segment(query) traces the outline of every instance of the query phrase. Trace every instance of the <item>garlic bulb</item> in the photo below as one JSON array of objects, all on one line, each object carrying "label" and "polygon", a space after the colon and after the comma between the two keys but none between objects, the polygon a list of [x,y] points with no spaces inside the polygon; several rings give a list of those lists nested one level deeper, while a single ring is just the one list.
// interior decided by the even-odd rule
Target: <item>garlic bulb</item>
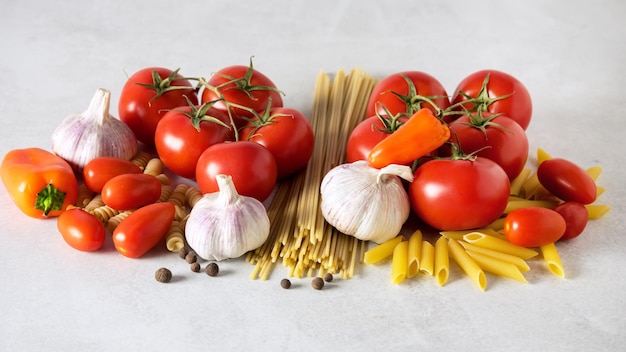
[{"label": "garlic bulb", "polygon": [[367,161],[361,160],[352,163],[339,165],[328,172],[323,179],[321,185],[321,208],[322,214],[328,223],[344,234],[351,235],[362,240],[369,240],[380,243],[397,236],[410,213],[410,205],[408,196],[399,177],[403,178],[410,182],[413,180],[413,174],[409,166],[392,164],[379,170],[368,165]]},{"label": "garlic bulb", "polygon": [[270,223],[266,210],[263,204],[255,198],[238,195],[230,175],[216,175],[219,192],[205,194],[193,207],[186,222],[185,231],[186,241],[199,257],[210,260],[220,260],[239,257],[248,251],[258,248],[266,241],[269,235]]},{"label": "garlic bulb", "polygon": [[81,170],[92,159],[103,156],[123,158],[129,160],[137,153],[138,147],[137,140],[131,129],[123,122],[109,114],[111,92],[105,89],[98,89],[85,112],[68,115],[55,130],[52,136],[52,150],[71,164],[74,169]]}]

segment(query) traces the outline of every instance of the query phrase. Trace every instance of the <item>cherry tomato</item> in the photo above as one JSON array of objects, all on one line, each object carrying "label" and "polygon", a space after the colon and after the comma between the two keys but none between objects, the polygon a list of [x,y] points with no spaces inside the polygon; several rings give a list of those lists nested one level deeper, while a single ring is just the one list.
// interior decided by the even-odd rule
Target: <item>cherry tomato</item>
[{"label": "cherry tomato", "polygon": [[464,230],[485,227],[499,217],[507,206],[510,189],[509,179],[503,169],[493,161],[477,156],[474,160],[456,159],[437,159],[429,161],[418,167],[414,175],[414,180],[409,186],[409,195],[413,211],[426,223],[439,230]]},{"label": "cherry tomato", "polygon": [[560,214],[564,219],[566,223],[566,228],[564,234],[558,240],[566,240],[574,238],[580,235],[584,230],[588,222],[588,210],[583,204],[576,202],[564,202],[555,207],[554,210]]},{"label": "cherry tomato", "polygon": [[[120,120],[126,123],[131,129],[139,141],[150,147],[154,147],[154,135],[158,123],[167,110],[181,106],[188,105],[188,99],[191,104],[197,104],[198,100],[196,92],[189,81],[175,71],[159,67],[149,67],[140,70],[133,74],[124,85],[121,92],[118,110]],[[188,86],[188,89],[172,88],[172,87]]]},{"label": "cherry tomato", "polygon": [[155,176],[148,174],[124,174],[115,177],[110,180],[104,185],[101,195],[104,204],[116,210],[129,210],[139,208],[145,205],[153,203],[159,199],[161,192],[161,183]]},{"label": "cherry tomato", "polygon": [[423,72],[417,71],[406,71],[392,74],[386,77],[377,84],[370,96],[366,110],[366,117],[374,116],[378,113],[394,116],[400,113],[405,113],[410,117],[421,108],[430,108],[436,116],[439,110],[429,103],[420,98],[425,97],[433,101],[439,109],[447,109],[450,103],[446,90],[440,82],[432,76]]},{"label": "cherry tomato", "polygon": [[526,247],[538,247],[556,242],[564,233],[566,228],[566,223],[563,217],[557,212],[551,209],[539,207],[528,207],[514,210],[507,214],[504,224],[504,233],[509,242],[516,245]]},{"label": "cherry tomato", "polygon": [[215,177],[219,174],[230,175],[237,191],[241,195],[253,197],[263,202],[272,192],[277,180],[277,164],[271,152],[261,145],[250,141],[238,141],[216,144],[206,149],[199,158],[196,170],[196,180],[200,191],[205,194],[220,191]]},{"label": "cherry tomato", "polygon": [[561,158],[554,158],[542,162],[537,169],[537,176],[542,186],[555,196],[565,201],[573,201],[585,204],[589,204],[595,201],[597,194],[597,188],[594,180],[587,174],[585,170],[572,162]]},{"label": "cherry tomato", "polygon": [[83,179],[86,186],[89,190],[96,193],[100,193],[104,185],[113,177],[124,174],[138,174],[142,173],[141,168],[132,162],[124,159],[112,157],[99,157],[93,159],[88,163],[85,166],[83,170]]},{"label": "cherry tomato", "polygon": [[93,215],[79,208],[73,208],[61,213],[57,221],[57,227],[63,238],[68,245],[77,250],[89,252],[97,250],[101,248],[105,242],[106,232],[104,224]]},{"label": "cherry tomato", "polygon": [[274,157],[277,165],[278,178],[280,179],[289,176],[302,169],[306,166],[312,154],[314,146],[314,134],[311,126],[307,118],[300,111],[290,108],[272,108],[266,114],[254,119],[243,128],[240,135],[240,139],[252,141],[260,144],[269,150]]},{"label": "cherry tomato", "polygon": [[133,212],[116,227],[113,233],[113,242],[117,251],[123,255],[130,258],[138,258],[144,255],[164,238],[168,231],[174,219],[175,213],[175,207],[173,203],[169,202],[152,203]]},{"label": "cherry tomato", "polygon": [[[518,79],[507,73],[495,70],[483,70],[471,74],[461,81],[454,92],[452,100],[452,105],[457,107],[457,111],[477,109],[480,105],[482,110],[494,113],[501,113],[516,121],[525,131],[530,122],[532,113],[532,103],[530,95],[527,89]],[[478,98],[480,102],[476,104],[467,103],[465,104],[458,104],[468,99],[467,96],[474,98]]]},{"label": "cherry tomato", "polygon": [[409,116],[398,116],[391,118],[386,115],[380,115],[376,116],[371,116],[358,124],[351,133],[348,139],[346,149],[346,157],[348,164],[358,160],[367,160],[370,153],[374,146],[391,134],[409,118]]},{"label": "cherry tomato", "polygon": [[174,173],[186,178],[195,178],[195,171],[197,162],[202,152],[211,145],[234,139],[234,130],[226,113],[213,107],[195,107],[183,106],[167,112],[158,123],[155,133],[155,144],[157,153],[165,166]]},{"label": "cherry tomato", "polygon": [[[472,153],[478,151],[476,155],[493,160],[503,168],[511,181],[525,168],[529,150],[529,143],[525,131],[513,120],[503,115],[493,115],[485,113],[480,116],[471,115],[465,115],[457,119],[449,125],[451,133],[450,141],[458,144],[463,153]],[[449,146],[442,149],[444,155],[450,155]]]},{"label": "cherry tomato", "polygon": [[[249,66],[237,65],[225,67],[221,69],[211,76],[207,83],[211,86],[216,88],[218,92],[214,90],[204,88],[202,92],[201,99],[203,103],[216,100],[221,97],[228,102],[246,107],[256,112],[263,112],[269,103],[273,107],[283,107],[283,102],[281,94],[271,79],[253,67],[251,59]],[[232,106],[231,111],[235,118],[235,122],[238,127],[242,127],[246,124],[246,120],[237,118],[239,116],[250,118],[255,115],[248,110]],[[226,106],[223,102],[216,102],[215,107],[224,111],[228,110]]]}]

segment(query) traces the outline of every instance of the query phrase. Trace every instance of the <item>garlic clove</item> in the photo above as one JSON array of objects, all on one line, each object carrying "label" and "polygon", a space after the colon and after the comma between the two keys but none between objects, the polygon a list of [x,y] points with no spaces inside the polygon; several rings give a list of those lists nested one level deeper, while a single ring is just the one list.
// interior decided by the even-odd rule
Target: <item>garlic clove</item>
[{"label": "garlic clove", "polygon": [[101,156],[122,158],[129,160],[137,153],[138,147],[137,139],[127,125],[109,113],[111,92],[101,88],[96,91],[87,109],[83,112],[69,115],[57,126],[52,135],[52,150],[71,164],[74,169],[81,170],[89,161]]}]

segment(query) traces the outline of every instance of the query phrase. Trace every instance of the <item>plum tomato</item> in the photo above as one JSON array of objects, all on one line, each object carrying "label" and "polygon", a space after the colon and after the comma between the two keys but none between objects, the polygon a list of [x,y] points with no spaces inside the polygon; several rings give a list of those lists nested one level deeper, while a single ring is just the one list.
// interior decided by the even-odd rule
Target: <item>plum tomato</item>
[{"label": "plum tomato", "polygon": [[102,189],[101,197],[104,204],[116,210],[127,210],[136,209],[155,202],[160,198],[161,192],[161,181],[151,174],[125,174],[117,176],[108,181]]},{"label": "plum tomato", "polygon": [[356,126],[351,133],[348,139],[346,147],[346,161],[349,163],[359,160],[367,160],[371,150],[376,145],[400,127],[409,117],[397,115],[393,117],[383,114],[379,114],[365,119]]},{"label": "plum tomato", "polygon": [[[515,77],[507,73],[490,69],[475,72],[464,78],[458,85],[453,93],[453,97],[451,102],[455,110],[460,111],[466,110],[473,111],[479,110],[495,113],[501,113],[516,121],[525,131],[530,123],[532,112],[532,103],[530,94],[525,86]],[[463,104],[462,102],[468,100],[468,96],[479,100],[476,104],[468,103]]]},{"label": "plum tomato", "polygon": [[268,149],[257,143],[249,141],[236,141],[216,144],[206,149],[200,156],[196,169],[196,181],[201,192],[205,194],[219,191],[216,179],[217,174],[230,175],[239,195],[253,197],[261,201],[267,199],[273,190],[277,180],[277,167],[276,160]]},{"label": "plum tomato", "polygon": [[[434,77],[426,73],[418,71],[404,71],[389,75],[380,81],[374,88],[370,96],[366,109],[366,117],[374,116],[377,114],[386,114],[394,116],[400,113],[411,116],[421,108],[430,108],[436,116],[440,108],[444,110],[449,107],[450,103],[447,92],[441,83]],[[423,99],[425,97],[435,103],[436,107]]]},{"label": "plum tomato", "polygon": [[245,126],[242,129],[240,133],[240,140],[249,140],[260,144],[270,151],[274,157],[277,165],[278,178],[282,179],[289,176],[302,169],[306,166],[313,152],[314,144],[314,132],[308,120],[303,113],[298,110],[291,108],[282,107],[280,108],[273,108],[254,118]]},{"label": "plum tomato", "polygon": [[566,221],[559,213],[552,209],[540,207],[528,207],[514,210],[507,214],[504,224],[504,233],[508,241],[516,245],[526,247],[538,247],[556,242],[564,233],[566,229]]},{"label": "plum tomato", "polygon": [[61,213],[57,220],[57,227],[66,243],[76,250],[90,252],[100,249],[104,244],[106,236],[106,231],[103,223],[93,215],[79,208],[72,208]]},{"label": "plum tomato", "polygon": [[160,202],[145,206],[133,212],[116,227],[113,233],[113,243],[117,251],[123,255],[130,258],[138,258],[144,255],[159,243],[164,238],[173,222],[175,215],[175,205],[170,202]]},{"label": "plum tomato", "polygon": [[[175,71],[160,67],[148,67],[140,70],[131,75],[123,87],[120,96],[118,110],[120,120],[126,123],[134,133],[138,140],[149,147],[154,148],[154,134],[158,123],[167,110],[186,105],[198,103],[196,91],[189,81]],[[189,87],[188,89],[179,87]]]},{"label": "plum tomato", "polygon": [[540,164],[537,170],[537,176],[539,181],[543,187],[555,196],[565,201],[573,201],[585,204],[589,204],[595,201],[597,194],[597,188],[594,180],[588,175],[584,169],[570,161],[560,158],[553,158],[544,161]]},{"label": "plum tomato", "polygon": [[587,208],[582,204],[577,202],[565,202],[556,206],[554,210],[560,214],[564,219],[566,223],[566,228],[564,234],[558,240],[568,240],[579,236],[584,230],[588,222],[588,218],[589,216]]},{"label": "plum tomato", "polygon": [[166,167],[171,171],[180,176],[191,179],[195,178],[195,171],[197,162],[202,152],[211,145],[228,141],[234,140],[234,129],[231,125],[228,114],[207,104],[199,107],[185,106],[176,108],[167,112],[158,123],[155,133],[155,145],[158,156]]},{"label": "plum tomato", "polygon": [[507,205],[510,189],[510,183],[505,171],[497,164],[488,158],[477,157],[468,159],[437,159],[426,162],[417,168],[414,175],[414,180],[409,186],[409,195],[412,208],[419,218],[429,225],[439,230],[463,230],[479,228],[486,226],[500,217]]},{"label": "plum tomato", "polygon": [[83,180],[87,188],[94,193],[100,193],[104,185],[113,177],[124,174],[138,174],[142,173],[141,168],[137,165],[130,161],[125,159],[112,157],[96,157],[86,164],[83,170]]}]

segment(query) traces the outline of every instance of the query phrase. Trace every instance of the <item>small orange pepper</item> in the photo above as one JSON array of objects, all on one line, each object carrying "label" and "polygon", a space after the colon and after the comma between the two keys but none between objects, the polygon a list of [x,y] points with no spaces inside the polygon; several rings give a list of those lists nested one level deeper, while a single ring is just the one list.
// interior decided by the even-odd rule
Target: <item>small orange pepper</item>
[{"label": "small orange pepper", "polygon": [[410,163],[440,147],[449,140],[450,132],[448,126],[443,123],[434,115],[430,109],[423,108],[419,110],[414,114],[394,132],[381,141],[373,147],[368,156],[368,161],[371,166],[379,169],[391,164],[399,164],[404,165]]},{"label": "small orange pepper", "polygon": [[10,196],[21,211],[34,218],[43,218],[59,216],[68,206],[75,203],[78,195],[77,179],[70,165],[62,158],[48,151],[39,148],[14,149],[6,154],[0,166],[0,173],[2,181]]}]

